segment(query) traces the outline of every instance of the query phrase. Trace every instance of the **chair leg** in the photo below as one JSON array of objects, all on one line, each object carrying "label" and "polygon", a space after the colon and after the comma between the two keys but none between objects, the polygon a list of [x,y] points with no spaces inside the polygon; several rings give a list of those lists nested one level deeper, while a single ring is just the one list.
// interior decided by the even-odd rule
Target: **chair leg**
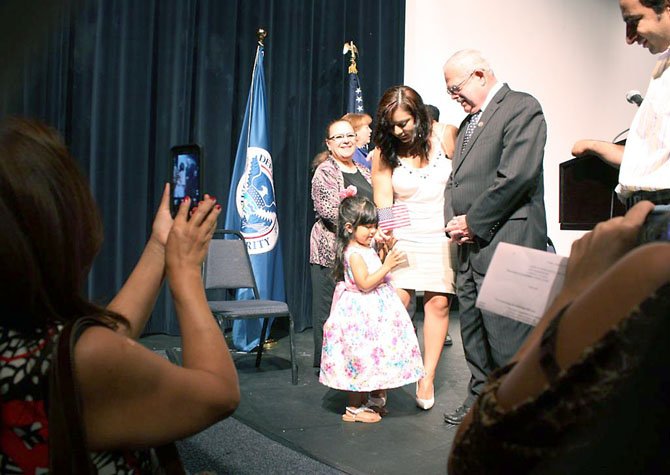
[{"label": "chair leg", "polygon": [[255,365],[257,369],[260,365],[266,333],[269,320],[268,318],[264,318],[261,332],[259,340],[259,345],[257,353],[256,361]]},{"label": "chair leg", "polygon": [[290,349],[291,368],[292,374],[292,384],[297,386],[298,380],[297,365],[295,352],[294,333],[294,323],[292,315],[289,315],[289,327]]}]

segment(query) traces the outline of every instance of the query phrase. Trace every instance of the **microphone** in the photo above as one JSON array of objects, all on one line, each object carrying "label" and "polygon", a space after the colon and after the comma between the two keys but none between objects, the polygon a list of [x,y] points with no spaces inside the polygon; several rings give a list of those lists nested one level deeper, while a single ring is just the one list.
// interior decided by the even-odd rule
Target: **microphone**
[{"label": "microphone", "polygon": [[626,101],[632,104],[636,104],[639,108],[644,99],[639,91],[635,90],[630,90],[626,95]]}]

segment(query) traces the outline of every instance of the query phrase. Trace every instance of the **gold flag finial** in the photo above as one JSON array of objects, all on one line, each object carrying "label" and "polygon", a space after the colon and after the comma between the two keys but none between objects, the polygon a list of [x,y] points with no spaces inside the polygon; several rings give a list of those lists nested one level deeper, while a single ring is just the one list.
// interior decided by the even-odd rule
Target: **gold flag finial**
[{"label": "gold flag finial", "polygon": [[258,43],[260,46],[264,46],[264,40],[268,35],[267,31],[266,30],[262,28],[258,28],[256,32]]},{"label": "gold flag finial", "polygon": [[357,69],[356,58],[358,54],[358,50],[353,41],[348,41],[350,42],[344,44],[343,54],[349,53],[351,54],[350,59],[350,64],[348,70],[348,74],[356,74],[358,73]]}]

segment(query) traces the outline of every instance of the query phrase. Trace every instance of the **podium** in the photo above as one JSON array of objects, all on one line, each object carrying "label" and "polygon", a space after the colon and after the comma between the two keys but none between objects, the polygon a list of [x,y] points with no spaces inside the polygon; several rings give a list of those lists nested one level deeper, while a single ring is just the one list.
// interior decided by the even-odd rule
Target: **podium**
[{"label": "podium", "polygon": [[614,190],[618,182],[618,169],[606,164],[598,156],[588,155],[569,160],[559,164],[559,221],[561,230],[590,230],[599,222],[607,220],[611,217],[625,214],[625,207],[619,200]]}]

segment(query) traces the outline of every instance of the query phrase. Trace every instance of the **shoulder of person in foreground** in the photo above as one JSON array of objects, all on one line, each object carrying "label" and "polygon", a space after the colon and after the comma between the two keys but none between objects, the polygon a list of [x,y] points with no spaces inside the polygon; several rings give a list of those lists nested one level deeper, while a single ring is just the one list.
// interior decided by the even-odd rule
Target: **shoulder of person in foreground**
[{"label": "shoulder of person in foreground", "polygon": [[[562,289],[543,317],[528,337],[512,360],[517,363],[501,380],[497,393],[497,400],[503,412],[536,397],[548,388],[549,382],[541,366],[540,346],[545,331],[559,314],[563,315],[558,324],[555,355],[556,362],[561,370],[566,370],[573,365],[598,341],[610,330],[630,315],[637,306],[670,280],[670,243],[655,243],[635,247],[640,230],[654,204],[646,201],[637,204],[623,217],[614,218],[599,224],[592,231],[573,243]],[[469,413],[457,433],[456,442],[473,420]],[[617,295],[616,299],[607,297]]]},{"label": "shoulder of person in foreground", "polygon": [[[558,366],[558,377],[584,359],[596,344],[624,320],[631,317],[641,303],[651,297],[660,289],[670,283],[670,243],[653,243],[635,249],[627,254],[599,279],[576,297],[567,307],[561,302],[548,312],[549,321],[556,317],[560,309],[566,308],[556,330],[555,350],[553,356]],[[523,352],[515,366],[505,375],[501,376],[500,385],[497,390],[496,399],[501,414],[506,414],[518,406],[540,398],[554,383],[548,379],[541,362],[540,342],[546,325],[539,325],[528,338]],[[454,448],[458,446],[475,419],[472,412],[477,410],[476,404],[461,425],[454,440]],[[572,402],[572,414],[580,413],[580,399],[576,397]],[[640,394],[638,409],[643,406],[646,397],[656,397],[657,395]],[[649,349],[641,344],[636,350],[641,358]],[[629,354],[618,362],[624,365],[633,364]],[[667,318],[667,315],[643,315],[642,318]],[[603,393],[601,404],[609,404],[610,396]],[[476,423],[481,429],[482,423],[479,419]],[[540,414],[528,412],[529,417]],[[450,466],[455,462],[450,455]],[[599,385],[602,379],[597,379],[595,383]],[[501,438],[499,443],[504,444],[505,439]],[[618,377],[612,374],[605,378]],[[581,408],[586,412],[590,408]],[[571,426],[577,430],[580,426]]]}]

